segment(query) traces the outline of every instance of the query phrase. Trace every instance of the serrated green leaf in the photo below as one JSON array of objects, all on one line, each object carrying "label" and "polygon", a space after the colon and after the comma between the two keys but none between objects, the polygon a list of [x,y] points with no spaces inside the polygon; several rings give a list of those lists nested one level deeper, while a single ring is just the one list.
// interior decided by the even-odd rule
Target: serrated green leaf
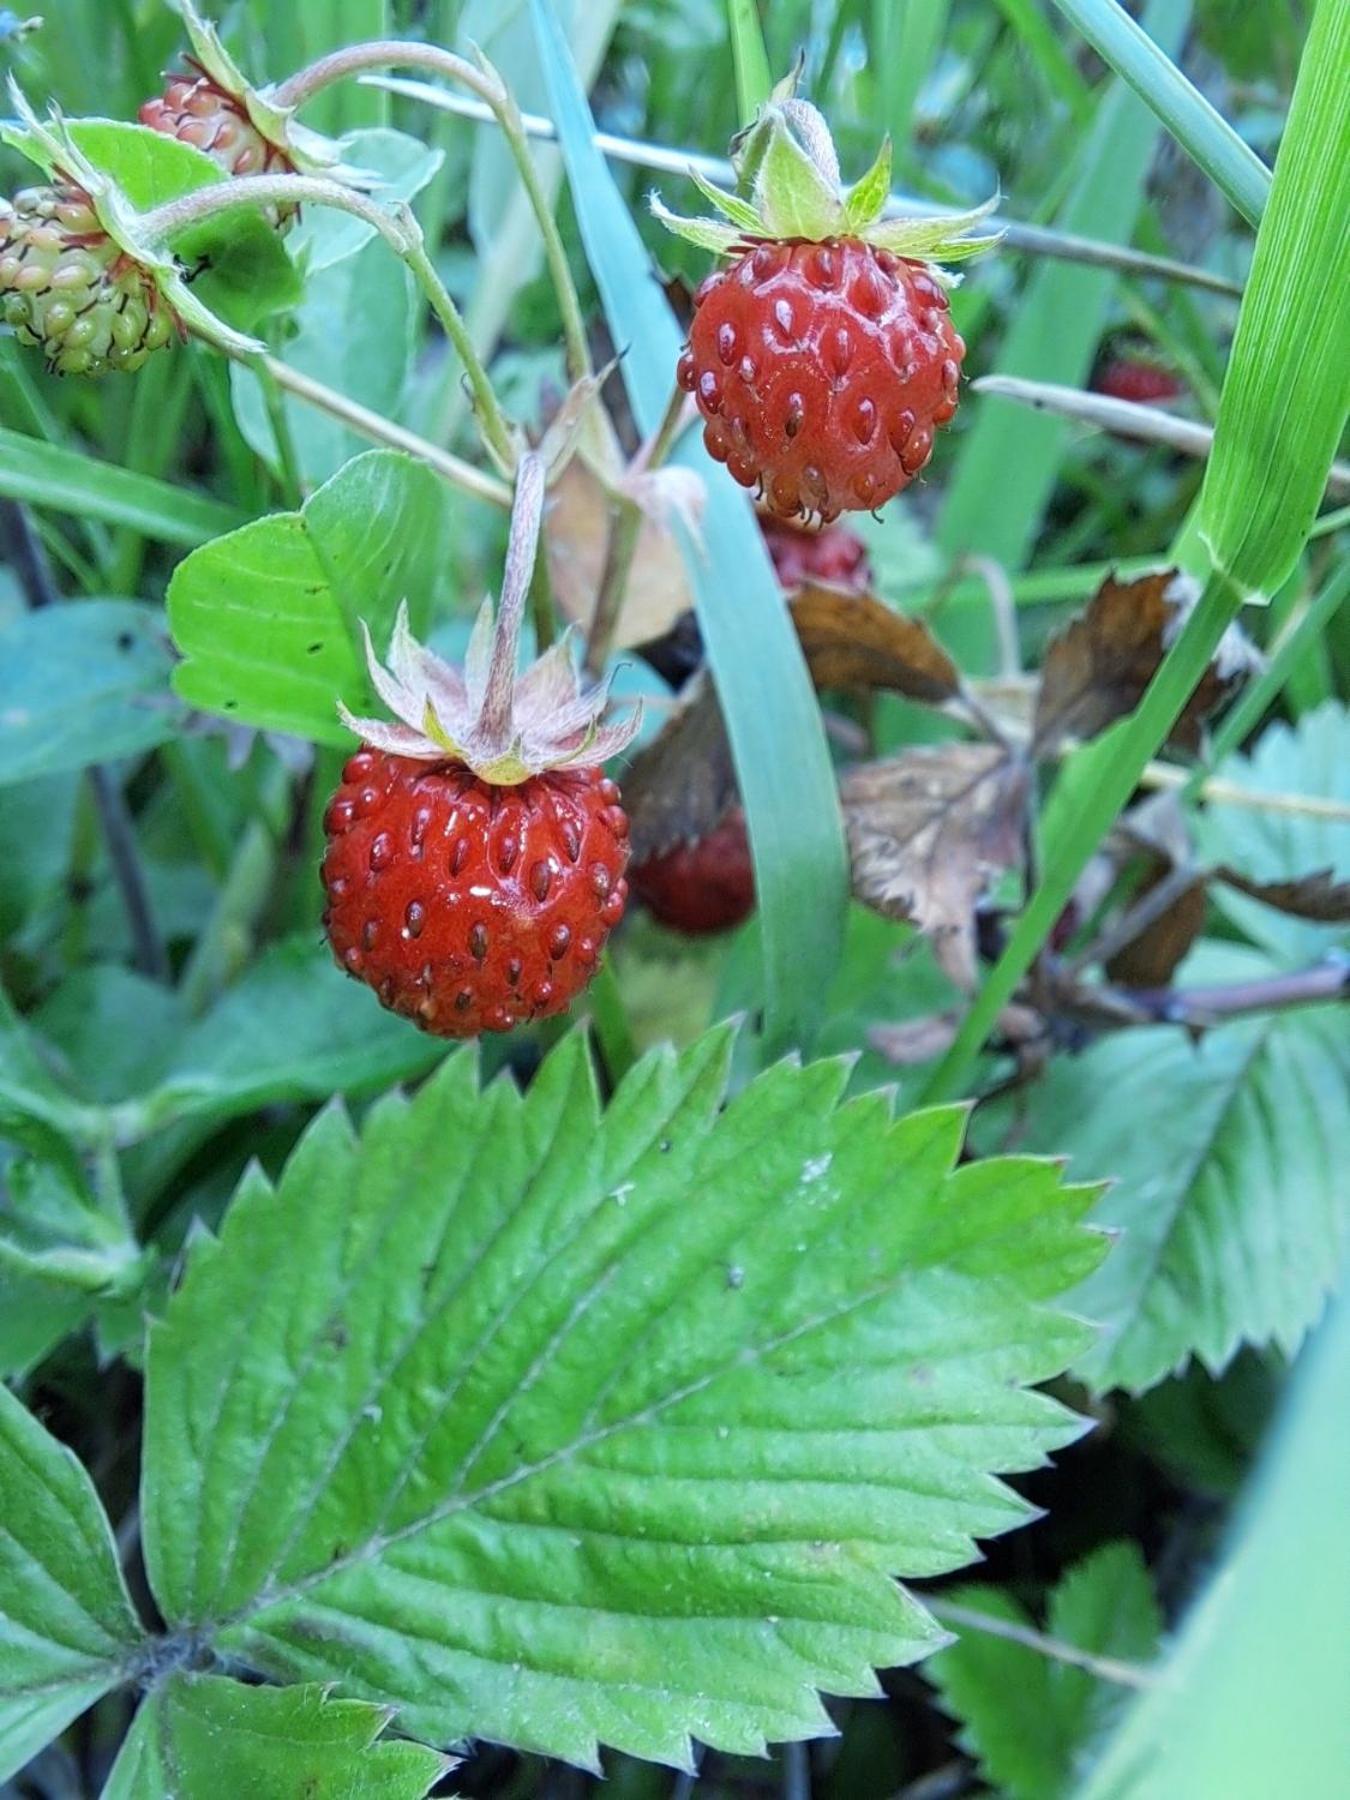
[{"label": "serrated green leaf", "polygon": [[19,614],[0,628],[0,783],[16,782],[145,752],[173,736],[182,713],[169,692],[170,651],[160,612],[129,600],[91,600]]},{"label": "serrated green leaf", "polygon": [[[1076,1370],[1095,1389],[1145,1390],[1196,1355],[1212,1370],[1222,1370],[1242,1342],[1273,1343],[1292,1353],[1318,1314],[1350,1239],[1350,1190],[1343,1179],[1342,1144],[1350,1070],[1350,1043],[1338,1008],[1324,1007],[1259,1018],[1213,1030],[1197,1045],[1172,1026],[1117,1032],[1076,1057],[1058,1058],[1032,1093],[1025,1147],[1066,1155],[1075,1176],[1112,1182],[1093,1217],[1122,1235],[1111,1257],[1074,1297],[1078,1310],[1105,1328]],[[1258,958],[1230,951],[1204,968],[1209,979],[1246,979],[1270,971]]]},{"label": "serrated green leaf", "polygon": [[426,1746],[380,1737],[390,1719],[386,1709],[358,1701],[334,1699],[317,1684],[280,1688],[247,1686],[226,1677],[207,1674],[174,1674],[145,1699],[103,1792],[102,1800],[204,1800],[215,1794],[273,1800],[418,1800],[452,1765],[451,1760]]},{"label": "serrated green leaf", "polygon": [[69,1451],[52,1437],[9,1391],[0,1384],[0,1677],[0,1782],[14,1774],[71,1721],[122,1680],[142,1638],[119,1570],[111,1529],[91,1481]]},{"label": "serrated green leaf", "polygon": [[1081,1428],[1054,1400],[1029,1390],[1083,1347],[1085,1327],[1044,1305],[1097,1262],[1101,1246],[1079,1223],[1090,1193],[1063,1187],[1053,1165],[1024,1158],[952,1170],[962,1119],[953,1109],[892,1121],[883,1095],[839,1105],[846,1064],[778,1065],[724,1106],[729,1037],[717,1031],[678,1057],[658,1052],[636,1066],[602,1115],[582,1037],[564,1039],[523,1097],[505,1080],[480,1093],[470,1052],[452,1058],[411,1102],[392,1096],[372,1110],[359,1139],[336,1108],[311,1127],[273,1190],[256,1171],[236,1195],[218,1242],[200,1242],[151,1342],[143,1521],[151,1583],[172,1624],[208,1633],[226,1653],[273,1676],[339,1681],[348,1693],[397,1705],[406,1730],[440,1743],[471,1733],[593,1765],[599,1742],[685,1765],[690,1737],[741,1752],[827,1728],[816,1692],[873,1693],[872,1666],[915,1660],[934,1645],[936,1627],[889,1574],[934,1575],[970,1559],[974,1540],[1014,1526],[1029,1510],[992,1472],[1032,1467]]},{"label": "serrated green leaf", "polygon": [[[961,1721],[960,1743],[976,1756],[986,1777],[1010,1800],[1069,1800],[1077,1773],[1093,1747],[1121,1710],[1128,1692],[1082,1668],[1052,1658],[1034,1648],[970,1628],[928,1664],[945,1708]],[[1046,1634],[1064,1645],[1124,1662],[1144,1663],[1155,1655],[1163,1624],[1148,1571],[1136,1546],[1122,1542],[1104,1546],[1069,1570],[1049,1599]],[[1028,1612],[1001,1589],[980,1585],[947,1590],[943,1598],[1015,1626],[1034,1626]]]},{"label": "serrated green leaf", "polygon": [[[1332,818],[1316,811],[1294,812],[1211,802],[1203,813],[1197,834],[1199,849],[1207,862],[1229,866],[1254,883],[1294,882],[1328,870],[1335,882],[1350,882],[1350,818]],[[1249,793],[1306,796],[1313,804],[1338,801],[1350,808],[1350,712],[1330,701],[1292,726],[1277,722],[1264,732],[1250,756],[1236,755],[1220,765],[1217,776]],[[1313,961],[1346,938],[1346,926],[1320,924],[1285,914],[1220,881],[1210,891],[1218,907],[1247,938],[1287,963]]]},{"label": "serrated green leaf", "polygon": [[[351,132],[343,141],[343,162],[349,167],[378,177],[373,193],[382,205],[414,199],[434,178],[444,161],[444,151],[393,129],[374,127]],[[360,252],[376,233],[374,227],[358,217],[329,208],[307,208],[291,234],[295,254],[311,277]]]},{"label": "serrated green leaf", "polygon": [[300,512],[271,515],[204,546],[177,566],[169,589],[168,612],[174,638],[185,659],[175,673],[175,689],[192,704],[257,728],[287,731],[342,748],[353,742],[335,713],[339,697],[358,713],[372,706],[357,622],[365,619],[377,644],[386,642],[400,600],[407,599],[416,629],[423,629],[450,557],[451,496],[428,467],[399,452],[376,450],[356,458],[309,498]]}]

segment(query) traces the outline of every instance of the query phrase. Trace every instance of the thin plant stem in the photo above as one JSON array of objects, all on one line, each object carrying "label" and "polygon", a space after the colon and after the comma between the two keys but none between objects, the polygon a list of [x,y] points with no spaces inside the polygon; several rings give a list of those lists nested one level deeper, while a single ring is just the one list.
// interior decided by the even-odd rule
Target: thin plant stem
[{"label": "thin plant stem", "polygon": [[272,370],[266,363],[259,362],[254,365],[259,380],[279,463],[284,502],[291,509],[299,509],[304,497],[304,484],[293,435],[281,386]]},{"label": "thin plant stem", "polygon": [[610,529],[603,571],[589,628],[583,666],[588,675],[599,677],[605,666],[621,612],[643,519],[642,510],[633,499],[617,496],[610,510]]},{"label": "thin plant stem", "polygon": [[1141,773],[1166,739],[1241,604],[1239,594],[1225,578],[1215,572],[1108,757],[1097,757],[1090,781],[1047,860],[1042,877],[999,960],[985,982],[954,1041],[928,1080],[922,1099],[929,1103],[951,1098],[961,1091],[986,1039],[1045,944],[1080,875],[1138,783]]},{"label": "thin plant stem", "polygon": [[536,563],[545,492],[546,468],[543,458],[533,451],[520,459],[516,480],[516,493],[486,687],[480,719],[481,730],[495,742],[509,742],[519,636]]},{"label": "thin plant stem", "polygon": [[515,457],[510,428],[465,323],[427,253],[422,234],[411,209],[401,201],[388,209],[341,183],[297,175],[251,176],[200,188],[142,215],[139,226],[150,240],[162,242],[204,220],[241,208],[263,209],[279,205],[324,205],[353,215],[372,227],[411,269],[465,367],[483,437],[490,451],[504,467],[512,467]]},{"label": "thin plant stem", "polygon": [[542,238],[545,258],[561,315],[568,370],[573,384],[591,373],[590,353],[578,294],[558,227],[532,158],[523,115],[501,76],[485,62],[475,65],[433,44],[382,40],[347,47],[322,58],[294,75],[275,92],[276,104],[296,108],[334,83],[375,69],[399,66],[427,70],[469,89],[487,109],[505,135]]},{"label": "thin plant stem", "polygon": [[506,511],[511,505],[512,491],[508,484],[305,374],[269,355],[255,358],[237,354],[236,359],[246,367],[257,368],[287,392],[337,420],[368,440],[407,452],[422,461],[450,485]]},{"label": "thin plant stem", "polygon": [[1085,1671],[1112,1684],[1141,1690],[1157,1685],[1157,1678],[1151,1670],[1138,1664],[1096,1654],[1025,1626],[936,1596],[925,1596],[925,1604],[938,1619],[960,1628],[976,1631],[1012,1642],[1048,1658]]}]

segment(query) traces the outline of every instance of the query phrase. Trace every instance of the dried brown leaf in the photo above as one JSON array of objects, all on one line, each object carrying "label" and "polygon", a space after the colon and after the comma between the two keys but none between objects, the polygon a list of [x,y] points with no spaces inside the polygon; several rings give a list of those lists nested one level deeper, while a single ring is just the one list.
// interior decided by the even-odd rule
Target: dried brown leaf
[{"label": "dried brown leaf", "polygon": [[1329,867],[1295,879],[1270,882],[1253,881],[1225,864],[1212,871],[1214,878],[1281,912],[1317,923],[1342,923],[1350,921],[1350,883],[1336,878],[1335,871]]},{"label": "dried brown leaf", "polygon": [[[1037,755],[1050,755],[1068,739],[1087,740],[1133,711],[1196,601],[1196,584],[1174,569],[1122,583],[1109,576],[1089,604],[1048,647],[1044,660],[1032,742]],[[1255,650],[1235,626],[1223,638],[1216,657],[1178,720],[1170,741],[1186,750],[1198,749],[1202,722],[1235,691],[1257,661]]]},{"label": "dried brown leaf", "polygon": [[[567,619],[585,628],[590,623],[604,569],[611,527],[611,503],[607,489],[583,456],[576,456],[551,485],[543,530],[549,574],[556,600]],[[628,648],[663,636],[693,601],[678,541],[664,523],[649,515],[643,519],[614,640],[615,649]]]},{"label": "dried brown leaf", "polygon": [[[1166,986],[1202,932],[1207,912],[1206,882],[1199,872],[1169,903],[1165,910],[1119,948],[1104,964],[1110,979],[1127,988],[1152,989]],[[1137,902],[1153,891],[1166,877],[1158,875],[1136,897]]]},{"label": "dried brown leaf", "polygon": [[733,759],[715,689],[705,671],[686,684],[679,705],[658,737],[637,754],[623,780],[624,805],[630,816],[633,861],[637,864],[678,844],[705,836],[717,823],[737,796]]},{"label": "dried brown leaf", "polygon": [[976,983],[975,906],[997,875],[1020,864],[1029,784],[1027,765],[1000,747],[962,743],[911,748],[893,758],[849,771],[840,784],[852,859],[853,889],[858,899],[883,915],[910,921],[932,938],[936,958],[949,976],[968,991]]},{"label": "dried brown leaf", "polygon": [[954,663],[923,622],[906,617],[870,594],[852,594],[836,588],[808,584],[791,601],[792,616],[813,680],[818,688],[854,688],[892,691],[924,703],[941,704],[960,693],[960,675]]}]

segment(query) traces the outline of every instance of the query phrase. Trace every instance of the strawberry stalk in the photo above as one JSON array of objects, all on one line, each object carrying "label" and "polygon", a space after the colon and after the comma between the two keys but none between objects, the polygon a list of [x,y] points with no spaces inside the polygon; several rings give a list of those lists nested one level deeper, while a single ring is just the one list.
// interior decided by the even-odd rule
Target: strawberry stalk
[{"label": "strawberry stalk", "polygon": [[473,63],[435,45],[397,40],[374,40],[334,51],[295,73],[268,95],[274,105],[288,115],[334,84],[373,69],[399,67],[423,70],[467,89],[487,105],[506,138],[543,240],[545,259],[560,311],[570,380],[575,384],[593,371],[580,301],[557,224],[530,154],[527,135],[519,106],[498,71],[479,51]]}]

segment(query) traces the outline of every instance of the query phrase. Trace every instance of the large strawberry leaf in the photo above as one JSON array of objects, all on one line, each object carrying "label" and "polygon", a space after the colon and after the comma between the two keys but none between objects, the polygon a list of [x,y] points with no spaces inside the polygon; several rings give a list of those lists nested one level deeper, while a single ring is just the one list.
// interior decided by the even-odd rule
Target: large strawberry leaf
[{"label": "large strawberry leaf", "polygon": [[73,1719],[127,1677],[127,1667],[142,1640],[117,1563],[111,1530],[90,1480],[82,1468],[4,1386],[0,1385],[0,1783],[13,1774]]},{"label": "large strawberry leaf", "polygon": [[273,1800],[419,1800],[449,1766],[448,1759],[422,1745],[380,1738],[389,1716],[383,1709],[357,1701],[331,1699],[320,1686],[277,1688],[247,1686],[222,1676],[177,1673],[154,1689],[141,1706],[101,1800],[176,1800],[180,1796],[217,1794],[265,1796]]},{"label": "large strawberry leaf", "polygon": [[[1243,1342],[1272,1343],[1292,1353],[1319,1312],[1350,1241],[1350,1189],[1344,1180],[1343,1126],[1350,1073],[1350,1042],[1340,1008],[1329,1006],[1236,1023],[1211,1032],[1197,1045],[1175,1026],[1130,1030],[1102,1040],[1080,1056],[1056,1060],[1034,1090],[1020,1143],[1066,1155],[1075,1176],[1112,1181],[1094,1217],[1122,1235],[1110,1259],[1074,1296],[1077,1306],[1106,1329],[1077,1366],[1094,1389],[1147,1389],[1197,1355],[1212,1372],[1223,1368]],[[1259,959],[1231,949],[1197,964],[1210,977],[1239,979],[1270,971]]]},{"label": "large strawberry leaf", "polygon": [[178,565],[168,592],[169,624],[185,660],[175,674],[175,688],[188,702],[239,723],[294,733],[343,748],[353,743],[334,710],[339,697],[359,713],[374,705],[359,644],[358,620],[365,620],[377,645],[385,645],[399,602],[405,598],[420,629],[449,562],[450,494],[430,469],[399,452],[376,450],[356,458],[313,494],[300,511],[268,516],[201,547]]},{"label": "large strawberry leaf", "polygon": [[398,1705],[402,1728],[442,1744],[469,1733],[593,1764],[599,1742],[687,1766],[690,1737],[742,1752],[829,1729],[816,1691],[874,1693],[873,1667],[916,1660],[941,1640],[933,1621],[891,1575],[931,1576],[970,1560],[975,1540],[1022,1522],[1030,1510],[992,1471],[1029,1469],[1079,1434],[1080,1421],[1030,1388],[1084,1349],[1087,1328],[1044,1304],[1096,1265],[1101,1244],[1079,1224],[1091,1192],[1063,1186],[1055,1165],[1021,1158],[953,1170],[963,1120],[956,1109],[893,1120],[881,1094],[840,1105],[847,1064],[777,1065],[725,1105],[728,1034],[640,1062],[602,1114],[582,1038],[565,1039],[523,1097],[506,1080],[480,1091],[471,1052],[451,1059],[413,1100],[386,1098],[357,1137],[339,1107],[316,1120],[273,1189],[258,1171],[244,1179],[218,1241],[200,1241],[163,1321],[151,1329],[143,1516],[148,1570],[167,1619],[274,1678],[335,1681],[357,1697]]}]

